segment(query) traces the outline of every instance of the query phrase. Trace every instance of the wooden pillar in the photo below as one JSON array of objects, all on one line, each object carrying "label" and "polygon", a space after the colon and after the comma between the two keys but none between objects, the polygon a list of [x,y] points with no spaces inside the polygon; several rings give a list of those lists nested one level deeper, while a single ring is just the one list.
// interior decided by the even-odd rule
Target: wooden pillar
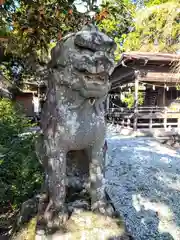
[{"label": "wooden pillar", "polygon": [[124,127],[124,117],[121,122],[121,126]]},{"label": "wooden pillar", "polygon": [[164,87],[163,92],[163,106],[165,106],[165,100],[166,96],[164,95],[166,95],[166,91]]},{"label": "wooden pillar", "polygon": [[165,107],[164,114],[164,128],[167,129],[167,107]]},{"label": "wooden pillar", "polygon": [[110,94],[107,95],[106,104],[106,112],[110,111],[109,110],[109,106],[110,98]]},{"label": "wooden pillar", "polygon": [[130,119],[128,117],[127,122],[127,127],[130,127],[131,123]]},{"label": "wooden pillar", "polygon": [[139,80],[139,71],[136,71],[135,74],[136,78],[135,76],[135,85],[134,100],[134,125],[133,127],[136,132],[137,128],[138,114],[138,96]]},{"label": "wooden pillar", "polygon": [[149,120],[149,129],[152,130],[152,126],[153,122],[152,117],[152,113],[151,116]]},{"label": "wooden pillar", "polygon": [[180,118],[178,118],[178,133],[180,130]]}]

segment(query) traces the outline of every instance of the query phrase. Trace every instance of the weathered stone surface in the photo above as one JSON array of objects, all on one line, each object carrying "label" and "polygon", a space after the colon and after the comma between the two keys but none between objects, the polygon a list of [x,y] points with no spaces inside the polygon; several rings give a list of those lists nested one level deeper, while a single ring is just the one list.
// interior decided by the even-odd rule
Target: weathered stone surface
[{"label": "weathered stone surface", "polygon": [[117,222],[117,220],[87,211],[84,212],[80,211],[76,211],[66,223],[65,232],[59,231],[52,235],[47,235],[46,237],[42,238],[43,234],[43,232],[39,233],[39,240],[43,239],[44,240],[82,240],[80,239],[89,240],[93,240],[91,239],[98,240],[130,240],[131,238],[127,234],[125,230],[124,224],[121,221]]},{"label": "weathered stone surface", "polygon": [[12,236],[11,240],[32,240],[36,239],[41,240],[90,240],[94,239],[97,240],[131,240],[132,238],[126,232],[125,226],[122,221],[118,221],[114,219],[90,212],[91,211],[75,211],[64,227],[64,232],[60,231],[55,232],[57,233],[44,235],[44,232],[41,230],[35,235],[36,218],[31,219],[28,224],[24,226],[20,231]]},{"label": "weathered stone surface", "polygon": [[34,197],[35,198],[30,199],[23,203],[18,217],[17,224],[19,227],[22,223],[23,224],[27,222],[31,219],[31,217],[37,214],[38,204],[38,198]]},{"label": "weathered stone surface", "polygon": [[68,205],[72,194],[74,194],[77,190],[79,194],[85,188],[89,195],[91,206],[91,210],[100,212],[105,215],[112,215],[114,211],[111,205],[107,200],[104,187],[104,166],[105,164],[103,147],[104,143],[105,133],[104,102],[110,87],[109,76],[114,68],[113,54],[115,47],[114,41],[104,34],[98,31],[97,27],[90,25],[86,25],[82,30],[77,33],[71,34],[60,41],[54,48],[51,53],[51,61],[49,64],[48,88],[47,97],[42,110],[41,121],[42,134],[39,142],[37,146],[37,153],[43,165],[46,175],[46,180],[45,189],[47,196],[48,204],[44,210],[44,206],[39,213],[39,218],[45,220],[46,224],[49,228],[57,228],[65,222],[69,218]]}]

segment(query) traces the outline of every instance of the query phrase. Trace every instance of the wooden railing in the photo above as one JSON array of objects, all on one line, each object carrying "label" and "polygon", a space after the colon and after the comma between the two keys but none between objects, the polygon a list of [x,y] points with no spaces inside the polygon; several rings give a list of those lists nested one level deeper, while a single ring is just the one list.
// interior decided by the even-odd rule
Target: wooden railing
[{"label": "wooden railing", "polygon": [[170,109],[167,107],[138,107],[137,111],[136,112],[134,108],[129,109],[127,108],[118,107],[120,108],[111,108],[107,113],[107,121],[116,123],[121,125],[122,126],[126,127],[139,128],[150,128],[148,129],[157,128],[180,128],[180,111],[174,111]]},{"label": "wooden railing", "polygon": [[[160,112],[164,113],[162,112],[176,113],[180,113],[180,108],[178,112],[178,110],[173,110],[167,107],[157,107],[159,106],[148,107],[149,106],[145,107],[144,106],[142,107],[138,107],[138,112],[146,112],[151,113]],[[126,113],[124,112],[128,113],[130,112],[134,113],[134,108],[129,108],[131,109],[122,107],[117,107],[115,108],[109,108],[109,112],[115,112],[113,111],[124,113],[122,112]]]}]

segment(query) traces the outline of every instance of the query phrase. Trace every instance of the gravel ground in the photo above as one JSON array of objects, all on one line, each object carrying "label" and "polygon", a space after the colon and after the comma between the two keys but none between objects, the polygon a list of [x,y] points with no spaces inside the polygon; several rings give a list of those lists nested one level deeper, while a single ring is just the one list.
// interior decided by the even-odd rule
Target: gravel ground
[{"label": "gravel ground", "polygon": [[115,133],[113,133],[112,126],[107,135],[108,147],[107,169],[106,176],[109,182],[108,185],[108,191],[113,200],[115,206],[124,218],[128,229],[134,238],[136,240],[168,240],[172,239],[176,240],[180,240],[180,156],[179,152],[162,145],[152,138],[142,137],[122,137]]}]

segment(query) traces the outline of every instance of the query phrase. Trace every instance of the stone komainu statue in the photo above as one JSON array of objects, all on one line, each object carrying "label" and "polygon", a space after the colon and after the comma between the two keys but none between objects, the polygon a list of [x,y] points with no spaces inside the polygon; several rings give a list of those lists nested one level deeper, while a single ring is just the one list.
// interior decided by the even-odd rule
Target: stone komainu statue
[{"label": "stone komainu statue", "polygon": [[46,207],[44,217],[48,224],[62,224],[67,212],[67,194],[71,194],[67,190],[70,185],[77,189],[82,188],[87,188],[90,196],[90,205],[92,211],[98,211],[104,214],[109,214],[113,213],[113,209],[107,199],[104,187],[104,175],[105,163],[103,149],[105,134],[104,103],[108,92],[110,88],[109,80],[109,76],[114,69],[113,53],[116,47],[115,42],[103,33],[98,31],[97,27],[90,24],[85,26],[81,31],[69,35],[65,37],[52,49],[51,56],[51,60],[49,64],[50,71],[48,78],[48,86],[47,97],[42,110],[41,121],[42,135],[40,141],[38,155],[43,165],[46,175],[46,189],[48,197],[48,203]]}]

